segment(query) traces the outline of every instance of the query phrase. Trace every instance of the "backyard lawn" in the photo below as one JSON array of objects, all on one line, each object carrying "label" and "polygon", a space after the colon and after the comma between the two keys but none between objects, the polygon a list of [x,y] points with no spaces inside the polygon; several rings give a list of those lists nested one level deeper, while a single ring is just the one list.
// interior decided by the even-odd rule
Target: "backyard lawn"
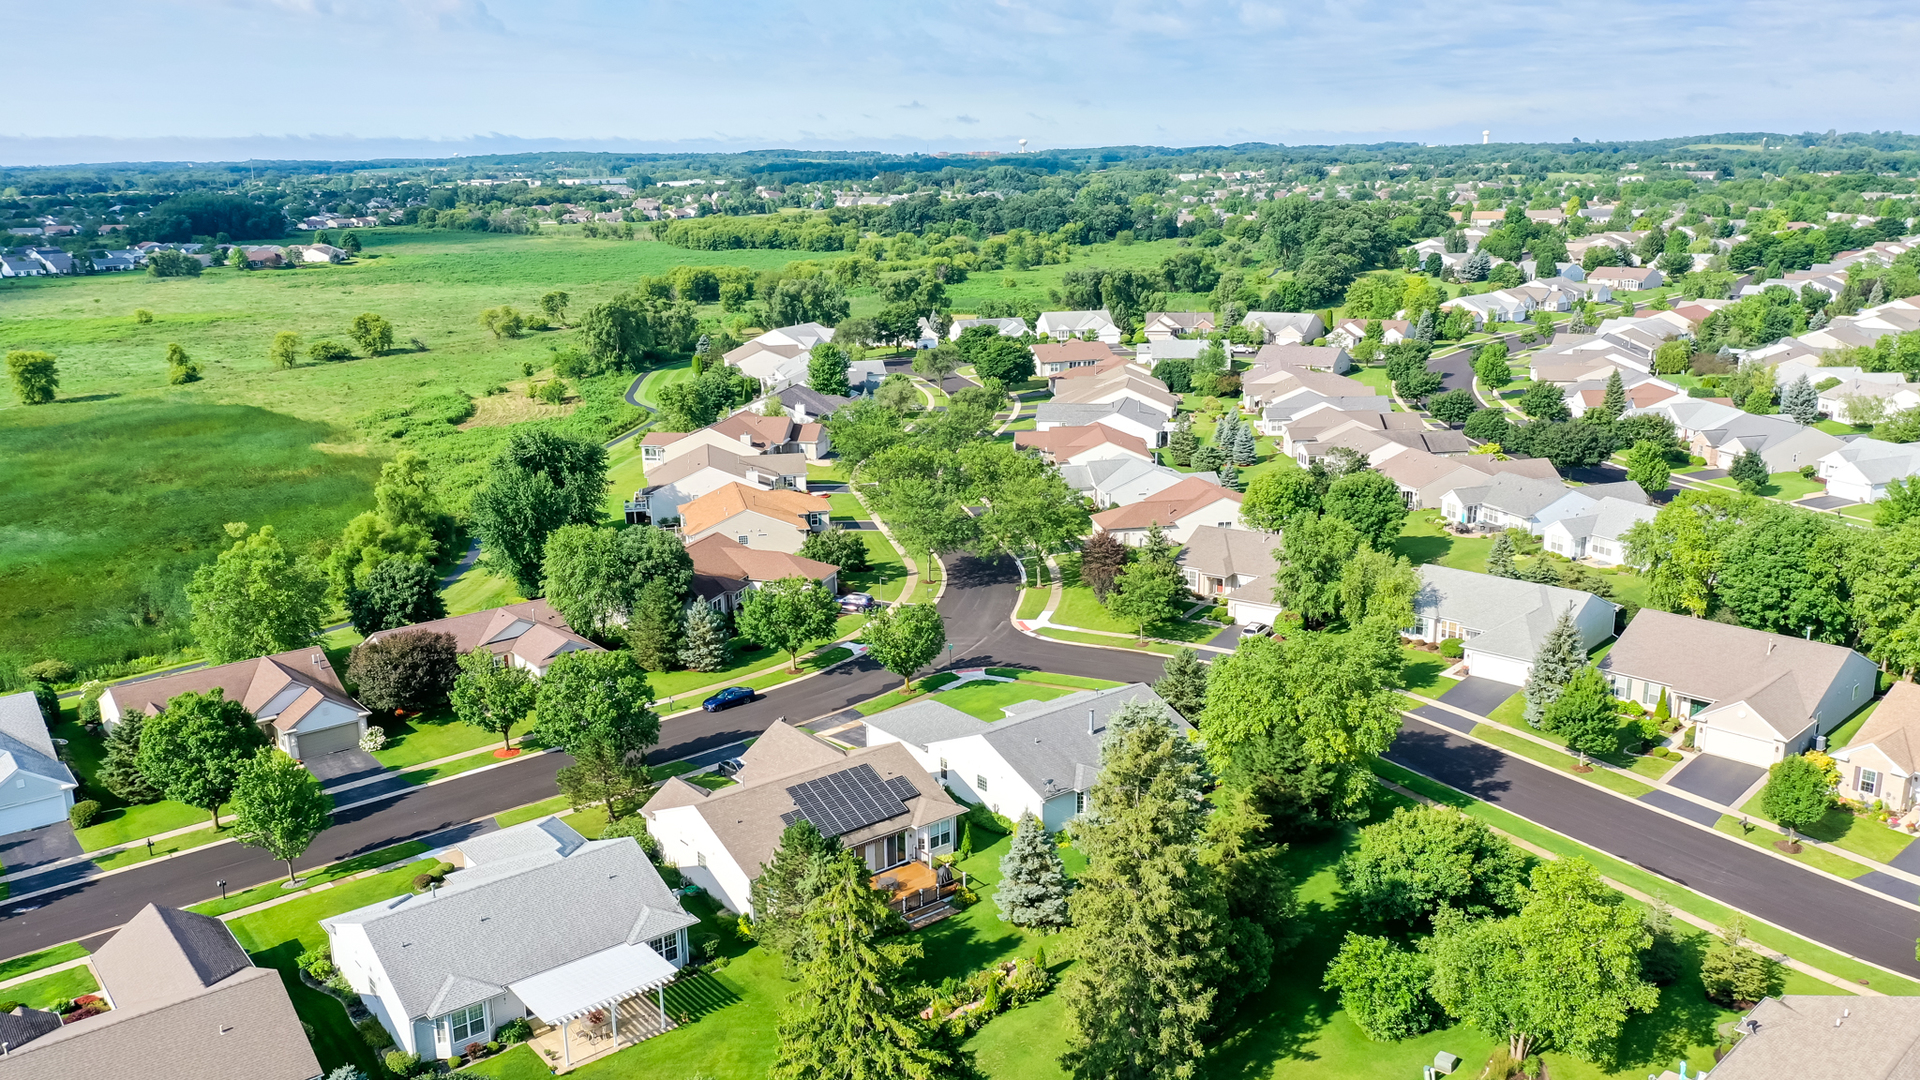
[{"label": "backyard lawn", "polygon": [[1430,563],[1473,572],[1485,572],[1487,557],[1494,541],[1489,537],[1451,535],[1441,522],[1440,513],[1435,510],[1421,510],[1410,513],[1399,536],[1394,543],[1394,551],[1416,565]]},{"label": "backyard lawn", "polygon": [[37,1009],[54,1011],[79,996],[99,991],[99,985],[90,967],[80,966],[67,969],[0,990],[0,997]]},{"label": "backyard lawn", "polygon": [[1044,701],[1064,696],[1075,691],[1032,683],[975,681],[940,693],[936,699],[942,703],[981,720],[990,722],[1002,719],[1004,707],[1023,701]]},{"label": "backyard lawn", "polygon": [[608,520],[617,525],[625,523],[625,503],[636,491],[645,486],[644,465],[641,452],[641,438],[636,436],[622,442],[608,452],[608,489],[605,512]]},{"label": "backyard lawn", "polygon": [[510,579],[493,573],[476,564],[440,592],[450,616],[470,613],[521,602],[528,598],[519,595],[518,586]]}]

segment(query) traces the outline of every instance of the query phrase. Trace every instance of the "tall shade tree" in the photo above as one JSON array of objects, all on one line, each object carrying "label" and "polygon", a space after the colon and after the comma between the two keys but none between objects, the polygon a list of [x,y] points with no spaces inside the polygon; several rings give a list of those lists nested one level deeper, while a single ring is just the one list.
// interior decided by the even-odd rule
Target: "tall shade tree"
[{"label": "tall shade tree", "polygon": [[995,890],[995,901],[1002,918],[1013,926],[1057,928],[1070,924],[1066,873],[1056,846],[1046,832],[1039,818],[1029,811],[1020,818],[1008,850],[999,863],[1001,879]]},{"label": "tall shade tree", "polygon": [[267,743],[254,717],[239,702],[226,700],[220,687],[205,693],[186,692],[171,699],[160,713],[143,721],[139,755],[140,771],[171,799],[209,812],[217,829],[220,806],[229,800],[241,771]]},{"label": "tall shade tree", "polygon": [[1587,653],[1569,607],[1561,611],[1540,646],[1523,688],[1525,706],[1522,714],[1529,725],[1541,727],[1546,712],[1579,670],[1587,663]]},{"label": "tall shade tree", "polygon": [[1080,962],[1069,976],[1065,994],[1072,1029],[1063,1063],[1077,1080],[1185,1080],[1195,1075],[1214,1016],[1219,980],[1233,969],[1226,902],[1202,858],[1208,812],[1202,796],[1209,781],[1199,748],[1154,705],[1134,700],[1110,715],[1102,746],[1102,772],[1088,793],[1089,811],[1075,835],[1089,862],[1069,905],[1081,937]]},{"label": "tall shade tree", "polygon": [[1744,503],[1740,496],[1727,492],[1684,491],[1679,494],[1650,521],[1636,523],[1623,534],[1628,561],[1650,579],[1649,606],[1704,618],[1713,603],[1723,548],[1740,523],[1738,515]]},{"label": "tall shade tree", "polygon": [[1656,495],[1668,488],[1671,478],[1671,471],[1664,447],[1652,441],[1640,441],[1630,447],[1625,456],[1628,479],[1639,486],[1650,496]]},{"label": "tall shade tree", "polygon": [[1641,977],[1641,953],[1652,940],[1638,913],[1582,859],[1572,858],[1537,865],[1519,914],[1498,920],[1446,919],[1434,941],[1432,995],[1450,1015],[1492,1037],[1506,1039],[1512,1060],[1521,1060],[1539,1048],[1553,1048],[1602,1065],[1613,1060],[1622,1028],[1633,1013],[1652,1011],[1660,992]]},{"label": "tall shade tree", "polygon": [[1118,577],[1115,590],[1106,598],[1106,607],[1115,618],[1135,626],[1137,636],[1145,639],[1149,625],[1175,618],[1192,597],[1182,573],[1171,554],[1155,555],[1149,548],[1142,548]]},{"label": "tall shade tree", "polygon": [[654,696],[644,673],[630,654],[623,651],[582,650],[564,654],[555,659],[537,685],[535,735],[543,744],[577,754],[596,744],[611,749],[619,759],[638,763],[658,740],[660,729],[659,717],[648,707]]},{"label": "tall shade tree", "polygon": [[1414,602],[1422,587],[1422,579],[1407,558],[1363,547],[1342,569],[1339,584],[1341,592],[1343,619],[1351,626],[1358,626],[1370,617],[1382,619],[1392,626],[1405,627],[1414,624]]},{"label": "tall shade tree", "polygon": [[1241,520],[1251,528],[1270,534],[1280,532],[1286,523],[1302,513],[1317,514],[1321,508],[1322,493],[1321,478],[1307,470],[1280,467],[1268,470],[1255,477],[1247,487],[1241,506]]},{"label": "tall shade tree", "polygon": [[1716,583],[1717,598],[1737,615],[1742,625],[1771,632],[1817,639],[1836,644],[1849,643],[1856,637],[1844,571],[1860,533],[1833,518],[1775,504],[1752,504],[1742,525],[1722,547]]},{"label": "tall shade tree", "polygon": [[501,660],[485,648],[478,648],[460,657],[459,670],[449,695],[452,711],[461,721],[500,736],[503,741],[503,750],[512,751],[511,730],[532,712],[536,702],[537,688],[529,672]]},{"label": "tall shade tree", "polygon": [[825,422],[835,453],[849,469],[857,472],[863,464],[883,451],[904,441],[906,437],[904,423],[899,413],[870,398],[860,398],[837,410]]},{"label": "tall shade tree", "polygon": [[370,708],[382,712],[402,711],[421,712],[446,704],[459,672],[457,645],[453,634],[420,629],[397,632],[358,644],[350,655],[347,676],[356,686],[358,699]]},{"label": "tall shade tree", "polygon": [[1377,1042],[1399,1041],[1426,1032],[1436,1024],[1438,1009],[1426,989],[1432,974],[1432,959],[1423,952],[1402,947],[1385,937],[1366,936],[1350,932],[1325,972],[1323,988],[1338,992],[1342,1008],[1367,1038]]},{"label": "tall shade tree", "polygon": [[786,827],[773,854],[773,862],[761,864],[759,873],[750,883],[754,941],[781,958],[788,973],[796,972],[799,964],[811,956],[812,941],[806,929],[806,918],[824,883],[824,866],[842,851],[838,839],[823,836],[811,822],[801,819]]},{"label": "tall shade tree", "polygon": [[59,387],[59,372],[54,353],[33,350],[13,350],[8,352],[6,359],[9,374],[17,397],[23,405],[45,404],[54,401]]},{"label": "tall shade tree", "polygon": [[470,508],[471,520],[490,561],[511,576],[526,595],[536,595],[541,589],[545,542],[554,531],[568,524],[597,524],[603,515],[607,473],[606,452],[598,443],[538,429],[518,430],[490,464],[483,485],[474,494]]},{"label": "tall shade tree", "polygon": [[944,342],[931,349],[918,350],[915,354],[912,365],[914,372],[937,386],[941,386],[967,361],[958,346],[951,342]]},{"label": "tall shade tree", "polygon": [[159,801],[165,793],[139,769],[139,747],[145,715],[131,711],[108,731],[104,741],[103,754],[96,776],[97,781],[116,797],[130,804],[143,804]]},{"label": "tall shade tree", "polygon": [[1859,630],[1860,651],[1887,668],[1909,677],[1920,670],[1920,519],[1881,532],[1869,543],[1858,545],[1847,576],[1851,586],[1852,615]]},{"label": "tall shade tree", "polygon": [[1567,747],[1584,758],[1612,755],[1619,751],[1620,706],[1605,675],[1591,664],[1579,668],[1544,711],[1539,727],[1565,737]]},{"label": "tall shade tree", "polygon": [[1293,634],[1284,642],[1271,638],[1242,639],[1234,653],[1216,660],[1209,675],[1206,707],[1199,724],[1210,761],[1226,783],[1252,791],[1259,809],[1285,831],[1301,831],[1317,823],[1346,820],[1365,810],[1372,786],[1370,764],[1394,739],[1400,724],[1398,695],[1402,663],[1398,625],[1372,619],[1341,637],[1309,632]]},{"label": "tall shade tree", "polygon": [[220,664],[287,651],[309,645],[321,630],[329,582],[310,561],[287,551],[270,524],[250,533],[244,522],[225,526],[235,542],[212,562],[197,569],[186,589],[193,610],[192,628],[210,663]]},{"label": "tall shade tree", "polygon": [[1503,916],[1518,910],[1527,881],[1528,859],[1518,848],[1492,832],[1484,823],[1447,806],[1420,806],[1398,809],[1389,820],[1360,829],[1356,843],[1336,867],[1336,876],[1348,901],[1362,917],[1412,928],[1427,928],[1442,909],[1453,910],[1475,918]]},{"label": "tall shade tree", "polygon": [[414,450],[402,450],[382,466],[381,476],[374,489],[376,507],[351,519],[327,557],[327,569],[337,588],[347,593],[383,562],[392,558],[407,558],[429,565],[441,550],[443,540],[451,540],[453,521],[440,505],[432,486],[430,467],[424,457]]},{"label": "tall shade tree", "polygon": [[1128,546],[1116,536],[1107,532],[1098,532],[1087,538],[1081,546],[1080,578],[1093,592],[1097,601],[1104,603],[1127,564],[1130,552]]},{"label": "tall shade tree", "polygon": [[1332,515],[1318,516],[1302,514],[1287,525],[1282,535],[1273,598],[1284,607],[1300,614],[1308,627],[1321,627],[1340,613],[1343,598],[1340,589],[1340,573],[1364,542],[1357,530],[1344,519]]},{"label": "tall shade tree", "polygon": [[348,586],[344,600],[353,626],[363,635],[397,627],[444,618],[447,610],[439,592],[439,581],[430,566],[416,558],[394,556],[381,561],[364,578]]},{"label": "tall shade tree", "polygon": [[863,629],[862,640],[869,646],[869,655],[884,668],[903,679],[903,692],[911,693],[913,674],[937,658],[947,642],[943,619],[933,603],[924,603],[884,608],[874,614]]},{"label": "tall shade tree", "polygon": [[870,887],[868,868],[856,852],[842,852],[820,866],[821,886],[803,920],[811,954],[799,969],[799,985],[787,998],[778,1022],[778,1045],[769,1080],[935,1080],[956,1075],[957,1063],[915,1014],[914,998],[905,993],[905,965],[920,956],[920,944],[899,936],[885,936],[895,919],[882,894]]},{"label": "tall shade tree", "polygon": [[1761,812],[1788,831],[1788,843],[1797,842],[1799,833],[1817,824],[1833,806],[1832,778],[1822,767],[1803,755],[1789,755],[1770,767],[1767,782],[1760,795]]},{"label": "tall shade tree", "polygon": [[315,837],[332,825],[332,799],[322,789],[320,780],[293,758],[271,749],[262,750],[241,769],[234,783],[231,801],[235,817],[232,826],[234,838],[245,845],[261,848],[287,864],[289,884],[295,882],[294,860],[303,855]]},{"label": "tall shade tree", "polygon": [[846,397],[851,393],[848,375],[851,360],[844,350],[830,342],[820,342],[813,346],[809,355],[808,368],[809,385],[816,393]]},{"label": "tall shade tree", "polygon": [[763,647],[780,649],[789,655],[789,672],[799,671],[798,653],[812,643],[830,638],[837,623],[839,605],[832,592],[819,583],[799,577],[777,580],[747,591],[736,617],[736,628],[741,636]]}]

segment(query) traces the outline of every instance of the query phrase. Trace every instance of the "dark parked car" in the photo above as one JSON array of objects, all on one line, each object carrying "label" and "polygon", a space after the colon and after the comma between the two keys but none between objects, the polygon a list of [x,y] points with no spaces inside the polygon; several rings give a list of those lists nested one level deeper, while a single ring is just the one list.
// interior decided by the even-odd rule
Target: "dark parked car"
[{"label": "dark parked car", "polygon": [[742,686],[727,687],[704,700],[702,708],[707,712],[716,712],[732,706],[754,700],[756,695],[753,689]]}]

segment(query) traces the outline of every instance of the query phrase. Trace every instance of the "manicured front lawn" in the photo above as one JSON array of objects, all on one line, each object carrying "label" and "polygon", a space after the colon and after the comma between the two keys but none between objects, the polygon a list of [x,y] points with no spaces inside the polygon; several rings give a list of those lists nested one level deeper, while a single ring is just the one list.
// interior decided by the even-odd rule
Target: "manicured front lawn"
[{"label": "manicured front lawn", "polygon": [[[1800,853],[1781,853],[1794,860],[1843,878],[1856,878],[1871,872],[1871,868],[1812,845],[1803,844]],[[1784,840],[1784,836],[1769,829],[1752,827],[1743,830],[1739,818],[1732,815],[1722,815],[1715,826],[1716,830],[1777,852],[1776,844]]]},{"label": "manicured front lawn", "polygon": [[869,569],[865,571],[842,573],[839,578],[840,583],[847,591],[868,593],[878,599],[890,603],[900,598],[908,572],[906,564],[900,554],[886,537],[876,530],[859,530],[858,534],[866,545],[868,552]]},{"label": "manicured front lawn", "polygon": [[1022,620],[1031,620],[1038,617],[1045,607],[1051,591],[1049,587],[1027,588],[1022,591],[1022,596],[1015,613],[1016,618]]},{"label": "manicured front lawn", "polygon": [[93,862],[103,870],[115,869],[228,838],[230,834],[226,829],[216,830],[209,827],[154,841],[151,853],[145,844],[138,844],[120,851],[95,858]]},{"label": "manicured front lawn", "polygon": [[922,679],[914,684],[915,694],[909,695],[897,689],[855,706],[862,715],[872,715],[912,700],[917,700],[930,692],[938,690],[958,680],[959,676],[951,672],[942,672]]},{"label": "manicured front lawn", "polygon": [[[413,860],[430,848],[428,844],[418,841],[411,841],[315,869],[301,871],[301,879],[307,888],[406,860]],[[230,893],[225,899],[217,899],[191,906],[189,910],[212,917],[254,906],[286,895],[283,878],[243,891]]]},{"label": "manicured front lawn", "polygon": [[494,819],[497,826],[502,829],[557,813],[568,808],[570,800],[564,795],[557,795],[545,800],[499,814]]},{"label": "manicured front lawn", "polygon": [[[388,744],[372,754],[381,764],[390,768],[405,769],[427,762],[488,748],[498,748],[503,741],[499,735],[459,720],[445,707],[402,720],[375,718],[388,734]],[[513,735],[518,737],[530,729],[532,723],[524,721],[513,728]]]},{"label": "manicured front lawn", "polygon": [[0,991],[0,998],[18,1002],[31,1008],[53,1011],[66,1004],[76,997],[98,991],[100,987],[91,969],[85,965],[63,970],[41,978],[28,981]]},{"label": "manicured front lawn", "polygon": [[[211,826],[211,818],[207,811],[170,800],[103,811],[95,824],[75,832],[83,850],[92,851],[166,832],[198,825]],[[94,786],[89,791],[100,791],[100,787]]]},{"label": "manicured front lawn", "polygon": [[1437,697],[1459,683],[1459,679],[1444,677],[1441,673],[1454,665],[1457,661],[1444,658],[1437,653],[1403,645],[1402,649],[1405,660],[1403,671],[1406,689],[1429,697]]},{"label": "manicured front lawn", "polygon": [[1031,682],[1082,689],[1107,689],[1125,685],[1125,683],[1088,677],[1041,671],[1011,668],[987,668],[986,673],[1025,682]]},{"label": "manicured front lawn", "polygon": [[1004,718],[1004,707],[1023,701],[1044,701],[1067,695],[1071,690],[1019,682],[974,682],[939,693],[937,701],[989,723]]},{"label": "manicured front lawn", "polygon": [[871,516],[861,504],[856,496],[849,492],[840,492],[827,495],[831,508],[831,518],[837,522],[842,521],[871,520]]},{"label": "manicured front lawn", "polygon": [[[1095,597],[1091,587],[1075,585],[1064,589],[1061,603],[1051,616],[1054,622],[1064,626],[1091,630],[1133,634],[1137,627],[1113,617]],[[1220,628],[1183,619],[1166,619],[1147,626],[1148,636],[1190,642],[1203,642],[1220,633]]]},{"label": "manicured front lawn", "polygon": [[[1801,831],[1803,835],[1822,843],[1831,844],[1882,863],[1889,862],[1914,842],[1914,837],[1886,826],[1879,822],[1858,816],[1843,807],[1834,807],[1817,824]],[[1761,811],[1761,797],[1757,794],[1739,809],[1744,814],[1756,819],[1772,821]]]},{"label": "manicured front lawn", "polygon": [[1059,629],[1050,626],[1038,628],[1035,633],[1052,639],[1082,644],[1135,649],[1170,656],[1177,654],[1182,647],[1158,642],[1141,643],[1127,637],[1117,637]]},{"label": "manicured front lawn", "polygon": [[17,957],[0,964],[0,982],[18,978],[33,971],[87,956],[89,950],[77,943],[71,943]]},{"label": "manicured front lawn", "polygon": [[1505,728],[1485,723],[1474,726],[1473,736],[1511,752],[1558,770],[1579,775],[1600,785],[1635,798],[1654,789],[1650,786],[1616,772],[1597,767],[1586,773],[1576,773],[1577,760],[1572,755],[1543,746]]}]

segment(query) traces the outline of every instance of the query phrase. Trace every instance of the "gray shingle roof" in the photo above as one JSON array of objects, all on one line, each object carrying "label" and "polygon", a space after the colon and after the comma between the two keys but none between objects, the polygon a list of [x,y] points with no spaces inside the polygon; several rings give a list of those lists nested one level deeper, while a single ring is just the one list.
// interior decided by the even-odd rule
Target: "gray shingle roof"
[{"label": "gray shingle roof", "polygon": [[1920,1075],[1920,998],[1837,995],[1788,995],[1762,1000],[1748,1015],[1756,1025],[1712,1070],[1713,1080],[1907,1080]]},{"label": "gray shingle roof", "polygon": [[1181,730],[1189,730],[1186,722],[1144,682],[1110,689],[1081,691],[1054,700],[1009,707],[1006,719],[990,725],[983,739],[1043,798],[1061,791],[1086,791],[1098,776],[1106,719],[1127,702],[1141,700],[1161,707]]},{"label": "gray shingle roof", "polygon": [[[1470,647],[1478,651],[1530,662],[1562,611],[1572,606],[1577,620],[1588,605],[1613,605],[1590,593],[1428,564],[1418,568],[1424,585],[1414,601],[1419,615],[1457,622],[1481,633],[1470,639]],[[1591,650],[1604,637],[1582,643]]]},{"label": "gray shingle roof", "polygon": [[59,760],[37,701],[30,691],[0,697],[0,754],[11,754],[16,768],[67,785],[74,785],[76,781],[68,767]]},{"label": "gray shingle roof", "polygon": [[1186,545],[1177,555],[1176,562],[1184,568],[1190,567],[1208,575],[1224,577],[1269,575],[1277,570],[1275,551],[1279,544],[1279,537],[1248,529],[1227,529],[1204,524],[1194,529]]},{"label": "gray shingle roof", "polygon": [[1166,415],[1147,406],[1135,398],[1127,397],[1109,403],[1089,404],[1050,401],[1038,405],[1035,420],[1065,426],[1081,426],[1098,422],[1102,418],[1113,416],[1124,416],[1157,431],[1167,420]]},{"label": "gray shingle roof", "polygon": [[[453,873],[438,892],[390,899],[322,921],[323,928],[361,924],[408,1018],[431,1017],[491,997],[508,984],[617,945],[645,942],[698,921],[686,913],[637,844],[628,840],[587,841],[562,823],[544,818],[462,846],[475,867]],[[490,869],[487,856],[504,870]]]},{"label": "gray shingle roof", "polygon": [[883,711],[866,718],[866,726],[889,734],[904,742],[924,749],[929,743],[982,733],[991,728],[989,724],[940,702],[935,697],[921,700]]}]

